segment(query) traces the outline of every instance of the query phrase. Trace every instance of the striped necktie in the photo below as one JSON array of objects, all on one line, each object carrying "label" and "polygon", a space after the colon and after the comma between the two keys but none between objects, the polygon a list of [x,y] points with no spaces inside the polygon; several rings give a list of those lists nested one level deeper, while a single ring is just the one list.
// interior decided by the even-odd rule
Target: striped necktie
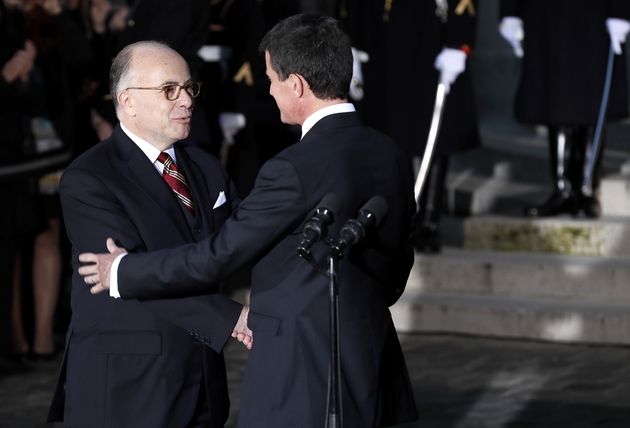
[{"label": "striped necktie", "polygon": [[186,178],[173,162],[171,156],[165,152],[161,152],[157,160],[164,165],[163,173],[163,177],[173,191],[194,217],[196,209],[194,203],[192,200]]}]

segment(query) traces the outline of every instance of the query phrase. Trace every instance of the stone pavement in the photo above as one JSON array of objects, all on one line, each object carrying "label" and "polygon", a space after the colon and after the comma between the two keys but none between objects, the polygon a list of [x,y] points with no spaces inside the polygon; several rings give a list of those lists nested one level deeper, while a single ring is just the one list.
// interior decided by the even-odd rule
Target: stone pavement
[{"label": "stone pavement", "polygon": [[[407,360],[421,418],[418,422],[398,427],[405,428],[541,427],[568,428],[595,427],[630,427],[630,347],[592,346],[495,339],[453,335],[401,334],[400,338]],[[0,379],[0,428],[62,427],[62,424],[43,424],[44,419],[52,392],[59,361],[40,366],[27,374],[10,376]],[[240,385],[247,356],[246,348],[231,340],[226,350],[232,405],[232,413],[226,428],[235,427],[239,401]]]}]

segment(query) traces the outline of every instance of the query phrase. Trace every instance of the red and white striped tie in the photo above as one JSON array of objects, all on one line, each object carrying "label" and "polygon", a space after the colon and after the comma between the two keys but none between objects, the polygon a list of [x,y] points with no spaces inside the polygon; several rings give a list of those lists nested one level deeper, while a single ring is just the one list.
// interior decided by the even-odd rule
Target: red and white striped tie
[{"label": "red and white striped tie", "polygon": [[163,177],[173,191],[191,213],[194,217],[196,210],[194,202],[192,200],[186,178],[173,162],[171,156],[165,152],[161,152],[157,160],[164,165],[163,173]]}]

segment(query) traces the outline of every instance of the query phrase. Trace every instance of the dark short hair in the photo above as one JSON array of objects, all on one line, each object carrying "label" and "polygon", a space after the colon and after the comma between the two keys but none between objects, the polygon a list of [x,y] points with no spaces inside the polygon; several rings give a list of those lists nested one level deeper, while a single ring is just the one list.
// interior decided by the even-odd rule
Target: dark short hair
[{"label": "dark short hair", "polygon": [[281,21],[270,30],[264,37],[259,47],[259,53],[269,52],[271,66],[278,75],[281,81],[286,80],[290,74],[298,74],[304,78],[317,98],[327,100],[347,98],[352,77],[352,70],[353,62],[350,39],[345,33],[337,20],[327,16],[310,13],[293,15]]}]

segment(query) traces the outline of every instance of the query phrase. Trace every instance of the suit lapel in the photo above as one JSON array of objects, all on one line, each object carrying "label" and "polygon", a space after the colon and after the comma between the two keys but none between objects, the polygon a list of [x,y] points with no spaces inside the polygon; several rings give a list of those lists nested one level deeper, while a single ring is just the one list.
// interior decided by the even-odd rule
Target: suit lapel
[{"label": "suit lapel", "polygon": [[[127,179],[129,183],[152,200],[155,205],[162,210],[184,238],[189,242],[193,239],[193,235],[184,213],[171,189],[145,155],[126,135],[118,125],[114,131],[114,146],[121,170],[121,175]],[[151,211],[154,207],[147,206],[147,215],[151,215]]]}]

